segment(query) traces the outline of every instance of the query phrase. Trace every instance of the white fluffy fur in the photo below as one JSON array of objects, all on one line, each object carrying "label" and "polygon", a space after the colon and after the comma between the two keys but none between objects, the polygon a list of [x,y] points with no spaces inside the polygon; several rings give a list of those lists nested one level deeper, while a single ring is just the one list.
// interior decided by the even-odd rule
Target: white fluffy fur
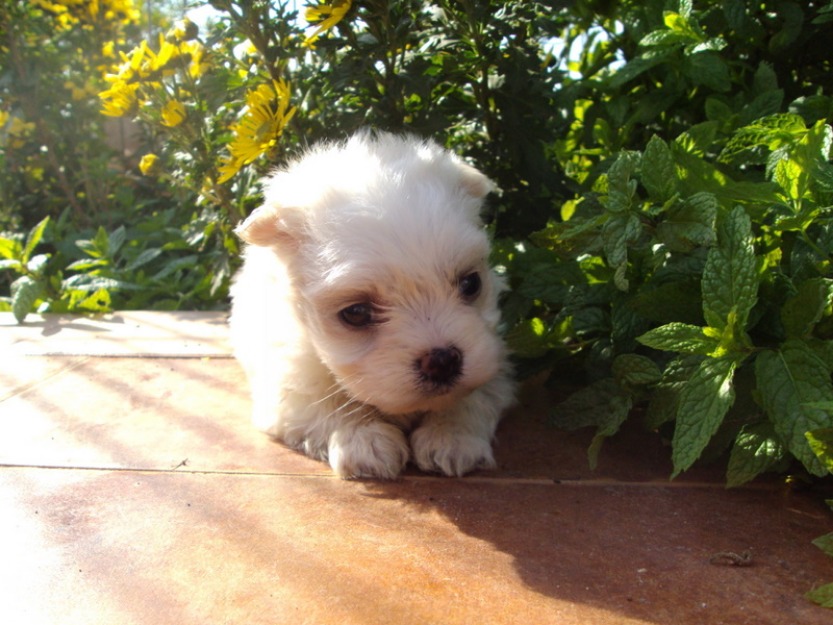
[{"label": "white fluffy fur", "polygon": [[[243,266],[234,282],[231,328],[235,352],[250,379],[254,423],[260,429],[315,458],[327,460],[340,477],[396,478],[410,458],[422,469],[452,475],[494,466],[491,442],[502,411],[513,401],[513,386],[503,344],[497,334],[499,281],[487,265],[489,244],[479,218],[482,199],[493,187],[485,176],[433,143],[395,135],[361,133],[343,143],[320,145],[265,181],[265,202],[237,230],[246,243]],[[421,383],[417,362],[432,349],[454,345],[462,355],[462,371],[450,388],[432,389]],[[368,327],[350,327],[338,313],[353,304],[372,303],[380,321]],[[477,272],[483,284],[478,297],[467,303],[458,291],[461,277]]]}]

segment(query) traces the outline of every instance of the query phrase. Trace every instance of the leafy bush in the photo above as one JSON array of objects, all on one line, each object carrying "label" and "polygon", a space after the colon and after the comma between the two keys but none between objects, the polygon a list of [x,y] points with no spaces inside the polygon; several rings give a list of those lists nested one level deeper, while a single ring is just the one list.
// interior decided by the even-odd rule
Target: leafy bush
[{"label": "leafy bush", "polygon": [[[671,438],[675,476],[700,459],[731,450],[727,478],[733,486],[797,460],[811,475],[829,475],[833,402],[833,270],[830,61],[825,44],[833,29],[833,4],[823,1],[678,0],[546,2],[449,0],[341,0],[307,3],[304,20],[284,2],[211,0],[218,20],[202,32],[188,21],[151,23],[153,35],[140,40],[129,0],[100,18],[110,20],[89,45],[83,19],[53,28],[83,0],[41,0],[0,9],[10,44],[0,50],[0,70],[18,80],[0,81],[3,96],[2,175],[16,192],[4,193],[0,213],[17,232],[0,238],[0,265],[15,283],[6,304],[21,319],[30,311],[222,307],[239,248],[231,230],[258,203],[258,177],[308,143],[369,126],[434,136],[484,169],[502,188],[486,215],[495,238],[495,261],[513,286],[503,305],[507,334],[522,373],[549,372],[549,384],[580,390],[553,409],[553,421],[565,427],[596,427],[588,457],[594,465],[603,444],[632,414]],[[39,66],[38,75],[56,84],[67,73],[87,78],[100,91],[100,102],[44,99],[37,115],[23,105],[21,59]],[[144,143],[131,163],[105,149],[82,147],[102,134],[92,108],[137,122]],[[83,120],[77,132],[61,120]],[[63,169],[47,161],[59,153]],[[45,144],[48,131],[63,139]],[[93,50],[79,60],[72,50]]]},{"label": "leafy bush", "polygon": [[[829,62],[818,57],[803,68],[786,67],[784,59],[814,44],[829,30],[831,7],[785,3],[700,2],[700,11],[684,0],[663,12],[664,2],[646,3],[637,9],[619,7],[606,38],[586,50],[579,66],[581,78],[563,89],[575,95],[575,119],[567,138],[555,144],[562,165],[581,190],[561,207],[561,217],[530,237],[539,247],[521,252],[507,245],[505,260],[516,265],[513,309],[521,310],[521,319],[510,335],[520,353],[537,357],[538,367],[556,367],[567,356],[572,369],[578,356],[593,381],[555,409],[553,418],[564,427],[596,426],[598,432],[588,453],[594,465],[603,440],[616,432],[638,403],[645,403],[644,421],[653,430],[671,424],[674,476],[687,469],[706,452],[712,456],[731,446],[727,483],[735,486],[797,458],[811,475],[829,475],[830,451],[812,443],[831,427],[833,351],[833,270],[833,167],[831,163],[831,99],[815,81]],[[608,71],[613,58],[626,61],[615,71]]]}]

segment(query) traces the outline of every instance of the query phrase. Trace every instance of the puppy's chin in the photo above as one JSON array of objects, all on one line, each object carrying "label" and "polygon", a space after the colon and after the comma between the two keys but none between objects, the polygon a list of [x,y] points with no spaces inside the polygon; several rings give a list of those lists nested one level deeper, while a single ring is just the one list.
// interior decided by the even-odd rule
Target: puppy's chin
[{"label": "puppy's chin", "polygon": [[390,415],[406,415],[410,414],[442,411],[448,409],[475,389],[456,386],[445,391],[430,393],[416,391],[406,398],[404,393],[393,394],[386,396],[375,394],[366,398],[363,402],[372,405],[383,413]]},{"label": "puppy's chin", "polygon": [[404,349],[368,355],[364,358],[345,367],[330,367],[341,387],[353,398],[365,404],[371,405],[387,415],[405,415],[415,413],[438,412],[447,410],[462,399],[497,376],[503,355],[495,336],[486,334],[481,336],[481,343],[473,348],[460,376],[448,383],[434,383],[424,380],[413,366],[414,358],[402,357],[408,350]]}]

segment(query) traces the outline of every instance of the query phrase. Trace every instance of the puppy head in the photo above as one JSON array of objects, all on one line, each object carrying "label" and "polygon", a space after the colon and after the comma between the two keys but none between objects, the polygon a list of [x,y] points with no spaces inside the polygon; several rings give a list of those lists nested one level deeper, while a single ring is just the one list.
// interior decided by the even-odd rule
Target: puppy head
[{"label": "puppy head", "polygon": [[435,144],[397,136],[361,134],[342,144],[321,146],[265,181],[265,203],[238,228],[240,237],[249,244],[269,247],[287,267],[293,283],[297,309],[321,360],[351,396],[391,414],[442,409],[491,379],[498,371],[504,348],[495,331],[499,316],[497,305],[499,282],[488,266],[489,242],[478,217],[483,197],[494,187],[485,176]]}]

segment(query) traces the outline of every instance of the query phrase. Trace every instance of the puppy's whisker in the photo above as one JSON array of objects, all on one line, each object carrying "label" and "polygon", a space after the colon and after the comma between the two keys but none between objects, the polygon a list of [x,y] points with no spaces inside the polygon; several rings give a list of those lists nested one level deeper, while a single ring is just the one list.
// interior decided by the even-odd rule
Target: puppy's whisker
[{"label": "puppy's whisker", "polygon": [[330,387],[327,388],[328,394],[324,396],[320,399],[315,401],[311,405],[315,406],[323,403],[335,397],[340,393],[344,393],[345,389],[337,383],[333,383]]}]

